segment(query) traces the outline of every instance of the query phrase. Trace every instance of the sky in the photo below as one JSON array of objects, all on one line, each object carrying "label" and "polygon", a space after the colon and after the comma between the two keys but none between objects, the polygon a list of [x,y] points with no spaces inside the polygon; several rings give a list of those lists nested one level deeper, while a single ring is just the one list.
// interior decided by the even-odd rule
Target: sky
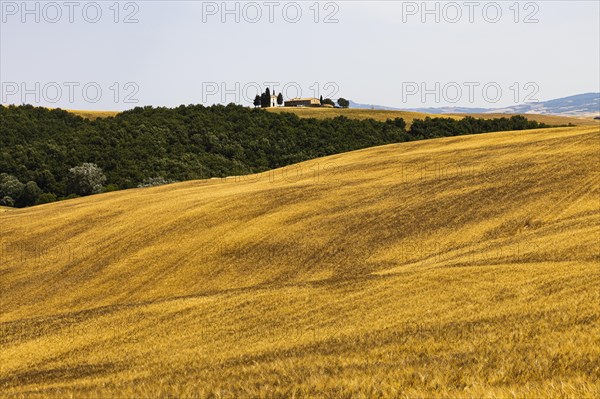
[{"label": "sky", "polygon": [[494,108],[600,91],[600,1],[416,1],[242,1],[164,1],[28,2],[0,1],[0,60],[1,104],[29,104],[70,109],[121,110],[147,105],[171,107],[186,104],[240,103],[249,106],[257,92],[268,86],[287,97],[343,97],[357,102],[403,108],[454,106]]}]

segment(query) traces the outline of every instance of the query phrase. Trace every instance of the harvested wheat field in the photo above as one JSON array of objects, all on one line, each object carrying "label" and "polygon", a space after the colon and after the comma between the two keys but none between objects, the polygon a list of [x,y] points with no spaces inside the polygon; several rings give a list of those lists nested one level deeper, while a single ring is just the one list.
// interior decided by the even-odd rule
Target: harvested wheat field
[{"label": "harvested wheat field", "polygon": [[520,114],[487,113],[489,114],[449,114],[445,116],[458,116],[456,117],[470,116],[477,118],[491,119],[496,118],[509,117],[513,115],[520,115],[527,118],[527,119],[554,126],[572,125],[579,126],[600,126],[600,121],[596,120],[591,117],[582,117],[541,114],[529,114],[531,113]]},{"label": "harvested wheat field", "polygon": [[66,110],[83,118],[94,120],[100,118],[114,117],[120,113],[119,111],[107,111],[87,110]]},{"label": "harvested wheat field", "polygon": [[[367,109],[345,108],[305,107],[272,107],[265,110],[276,113],[292,113],[302,118],[310,118],[323,119],[334,118],[340,116],[344,116],[348,118],[360,120],[371,119],[384,122],[389,119],[402,118],[410,125],[414,119],[424,119],[427,117],[436,117],[436,115],[418,112],[389,110],[373,110]],[[464,116],[448,116],[454,119],[462,119]]]},{"label": "harvested wheat field", "polygon": [[128,190],[0,213],[1,253],[0,305],[1,314],[0,390],[2,398],[184,398],[285,397],[308,398],[597,398],[600,392],[600,191],[599,187],[600,133],[598,127],[575,127],[467,136],[383,146],[328,157],[253,176],[188,182],[153,188]]}]

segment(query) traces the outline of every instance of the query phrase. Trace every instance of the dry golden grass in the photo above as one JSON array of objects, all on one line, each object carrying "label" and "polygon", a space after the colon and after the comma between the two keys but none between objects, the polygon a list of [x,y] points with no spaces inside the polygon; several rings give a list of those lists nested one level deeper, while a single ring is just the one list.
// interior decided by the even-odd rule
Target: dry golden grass
[{"label": "dry golden grass", "polygon": [[99,118],[113,117],[120,113],[119,111],[105,111],[85,110],[65,110],[67,111],[87,119],[89,119],[93,120]]},{"label": "dry golden grass", "polygon": [[[312,118],[321,119],[334,118],[338,116],[344,116],[348,118],[361,120],[368,119],[373,119],[377,121],[385,121],[389,119],[402,118],[409,124],[415,119],[423,119],[428,116],[433,117],[434,115],[425,113],[405,111],[391,111],[381,110],[359,109],[324,108],[302,107],[276,107],[274,108],[267,108],[268,111],[278,113],[290,112],[295,114],[302,118]],[[462,117],[458,117],[451,116],[459,120]]]},{"label": "dry golden grass", "polygon": [[[523,116],[530,120],[532,120],[550,125],[559,126],[567,125],[571,124],[577,126],[600,126],[600,120],[595,120],[590,117],[575,117],[552,115],[530,114],[517,114]],[[476,118],[481,117],[488,119],[507,117],[508,114],[496,113],[498,114],[452,114],[455,116],[471,116]],[[508,116],[513,116],[510,113]]]},{"label": "dry golden grass", "polygon": [[437,398],[597,398],[600,390],[599,146],[600,133],[597,127],[577,127],[457,137],[384,146],[324,158],[254,176],[187,182],[161,187],[109,193],[0,214],[1,251],[0,288],[1,327],[0,390],[2,398],[143,398],[258,397],[337,398],[415,397]]},{"label": "dry golden grass", "polygon": [[[351,119],[373,119],[379,121],[385,121],[388,119],[403,118],[410,125],[414,119],[423,119],[426,117],[448,117],[456,119],[461,119],[467,115],[477,118],[489,119],[514,116],[511,114],[445,114],[439,115],[415,112],[403,111],[390,111],[380,110],[358,109],[322,108],[282,107],[280,108],[267,108],[268,111],[277,113],[290,112],[304,118],[315,118],[320,119],[333,118],[339,116],[345,116]],[[520,114],[531,120],[533,120],[551,125],[567,125],[571,124],[577,126],[600,126],[600,121],[589,118],[580,118],[548,115],[526,114]]]}]

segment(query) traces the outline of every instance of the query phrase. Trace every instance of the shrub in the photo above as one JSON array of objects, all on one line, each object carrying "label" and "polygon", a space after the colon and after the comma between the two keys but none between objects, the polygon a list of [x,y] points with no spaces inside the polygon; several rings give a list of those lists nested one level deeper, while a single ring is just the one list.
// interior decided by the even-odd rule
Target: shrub
[{"label": "shrub", "polygon": [[118,191],[119,189],[118,185],[114,184],[108,184],[103,188],[103,192],[107,193],[108,192]]},{"label": "shrub", "polygon": [[59,201],[72,199],[79,198],[80,196],[76,194],[70,194],[67,196],[63,197],[59,197],[58,200]]},{"label": "shrub", "polygon": [[85,163],[79,166],[69,169],[69,179],[68,186],[70,192],[80,195],[88,195],[100,193],[106,180],[106,177],[100,168],[95,163]]},{"label": "shrub", "polygon": [[0,198],[9,197],[14,200],[18,200],[21,196],[23,192],[24,184],[19,181],[16,177],[5,173],[1,173],[0,176]]},{"label": "shrub", "polygon": [[53,193],[43,193],[39,195],[36,205],[37,204],[42,204],[49,203],[57,201],[57,196]]},{"label": "shrub", "polygon": [[345,108],[349,107],[350,104],[348,100],[340,97],[337,101],[338,105],[341,107]]},{"label": "shrub", "polygon": [[141,188],[142,188],[158,186],[174,183],[178,181],[173,180],[169,180],[159,176],[159,177],[154,178],[150,178],[144,179],[145,180],[136,187]]},{"label": "shrub", "polygon": [[29,206],[34,205],[38,202],[38,198],[42,193],[42,191],[34,181],[29,181],[24,185],[21,197],[19,199],[19,206]]},{"label": "shrub", "polygon": [[0,201],[0,205],[8,206],[12,207],[16,204],[15,203],[14,199],[9,196],[4,196]]}]

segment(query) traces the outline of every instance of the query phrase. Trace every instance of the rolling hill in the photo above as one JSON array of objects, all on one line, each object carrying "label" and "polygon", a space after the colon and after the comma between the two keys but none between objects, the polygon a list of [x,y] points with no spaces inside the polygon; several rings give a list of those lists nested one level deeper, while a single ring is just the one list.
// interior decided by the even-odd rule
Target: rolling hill
[{"label": "rolling hill", "polygon": [[517,105],[504,108],[489,109],[485,113],[514,113],[529,114],[531,113],[538,114],[583,117],[592,118],[600,115],[600,93],[587,93],[567,97],[533,103]]},{"label": "rolling hill", "polygon": [[[295,114],[300,117],[305,118],[330,119],[339,116],[345,116],[351,119],[363,120],[368,119],[384,122],[389,119],[402,118],[410,125],[413,120],[428,117],[448,117],[456,119],[460,119],[466,116],[488,119],[507,117],[515,115],[521,115],[526,117],[527,119],[551,125],[567,125],[571,124],[577,126],[600,126],[600,121],[587,118],[551,115],[514,113],[502,113],[498,112],[485,114],[477,113],[430,113],[409,111],[368,109],[351,108],[347,109],[331,108],[308,108],[283,107],[279,108],[269,108],[268,111],[277,113],[290,112]],[[115,116],[120,112],[114,111],[88,111],[70,110],[68,111],[85,118],[94,119]]]},{"label": "rolling hill", "polygon": [[414,119],[423,119],[426,117],[446,117],[456,119],[461,119],[466,116],[472,116],[476,118],[490,119],[508,117],[515,115],[521,115],[530,120],[551,125],[567,125],[571,124],[577,126],[600,126],[600,121],[587,118],[582,118],[550,115],[528,114],[510,114],[504,113],[482,114],[475,113],[465,114],[436,114],[408,111],[386,110],[355,109],[351,108],[347,109],[333,108],[304,108],[283,107],[279,108],[267,108],[268,111],[277,113],[290,112],[295,114],[303,118],[315,118],[319,119],[334,118],[338,116],[345,116],[352,119],[373,119],[379,121],[386,121],[387,119],[402,118],[410,125]]},{"label": "rolling hill", "polygon": [[256,175],[186,182],[153,188],[126,190],[0,213],[1,260],[0,299],[1,316],[0,391],[5,398],[70,397],[342,397],[561,397],[596,398],[600,390],[600,277],[599,128],[592,126],[495,133],[386,145],[317,159]]}]

